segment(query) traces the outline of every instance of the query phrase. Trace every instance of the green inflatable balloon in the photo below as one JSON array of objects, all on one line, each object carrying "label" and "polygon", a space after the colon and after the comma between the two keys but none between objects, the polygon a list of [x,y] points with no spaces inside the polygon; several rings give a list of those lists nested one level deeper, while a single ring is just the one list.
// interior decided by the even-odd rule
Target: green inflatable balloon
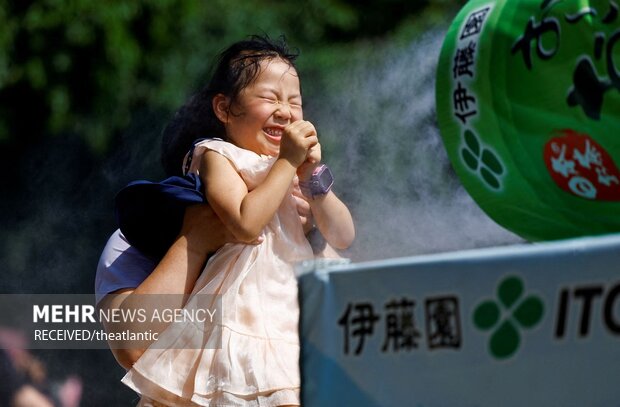
[{"label": "green inflatable balloon", "polygon": [[443,45],[437,70],[436,93],[438,119],[442,137],[452,164],[468,192],[485,212],[499,224],[529,240],[546,240],[620,232],[620,44],[620,14],[616,1],[562,0],[470,0],[452,23]]}]

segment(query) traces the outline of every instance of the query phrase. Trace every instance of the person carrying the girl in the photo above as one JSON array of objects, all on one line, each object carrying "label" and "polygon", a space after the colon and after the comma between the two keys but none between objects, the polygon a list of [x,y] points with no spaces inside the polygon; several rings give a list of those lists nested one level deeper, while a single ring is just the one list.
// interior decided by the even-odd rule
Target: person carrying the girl
[{"label": "person carrying the girl", "polygon": [[[280,406],[300,404],[299,354],[297,285],[294,270],[294,263],[314,257],[312,249],[304,233],[293,196],[294,189],[299,188],[308,201],[317,227],[329,244],[336,249],[345,249],[352,243],[355,234],[351,213],[331,189],[333,178],[328,167],[322,163],[320,144],[315,127],[303,118],[300,81],[294,62],[296,55],[290,54],[284,43],[256,37],[236,43],[223,52],[216,70],[203,95],[210,103],[206,109],[213,128],[205,137],[214,137],[195,144],[192,154],[186,158],[185,171],[199,175],[203,182],[207,200],[224,225],[240,243],[228,243],[212,256],[197,281],[186,307],[195,306],[192,299],[201,294],[220,295],[223,313],[221,324],[217,329],[187,324],[181,329],[167,329],[159,335],[159,340],[171,345],[164,349],[148,348],[122,380],[154,405]],[[183,346],[188,343],[198,343],[202,346]]]}]

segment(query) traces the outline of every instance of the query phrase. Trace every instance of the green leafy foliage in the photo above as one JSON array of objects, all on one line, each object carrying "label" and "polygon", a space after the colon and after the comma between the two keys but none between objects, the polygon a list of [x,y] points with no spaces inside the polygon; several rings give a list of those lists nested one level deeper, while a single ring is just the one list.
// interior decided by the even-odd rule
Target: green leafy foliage
[{"label": "green leafy foliage", "polygon": [[[180,105],[192,90],[204,83],[214,55],[228,44],[253,33],[267,33],[273,37],[285,33],[291,43],[311,52],[320,61],[330,60],[334,44],[348,43],[394,31],[401,23],[427,7],[427,2],[382,1],[311,0],[303,1],[185,0],[181,1],[159,0],[139,2],[131,0],[96,2],[85,0],[41,0],[30,2],[11,2],[0,7],[0,83],[0,142],[23,145],[41,138],[63,133],[76,135],[84,139],[93,152],[105,153],[118,131],[127,127],[135,111],[145,106],[153,110],[163,109],[169,111]],[[314,72],[320,71],[327,63],[318,65]],[[445,12],[448,4],[434,14]]]}]

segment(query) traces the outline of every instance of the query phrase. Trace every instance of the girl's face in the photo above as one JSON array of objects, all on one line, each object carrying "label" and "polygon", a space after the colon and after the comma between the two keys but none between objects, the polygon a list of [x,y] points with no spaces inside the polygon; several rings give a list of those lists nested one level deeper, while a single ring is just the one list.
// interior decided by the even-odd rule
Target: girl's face
[{"label": "girl's face", "polygon": [[[254,81],[240,92],[237,102],[234,106],[230,106],[227,99],[220,99],[226,109],[227,114],[222,117],[228,139],[239,147],[261,154],[272,156],[278,156],[281,138],[285,127],[292,122],[303,119],[302,102],[299,78],[295,69],[283,60],[277,58],[260,62],[260,72]],[[218,113],[217,96],[214,100],[214,109]]]}]

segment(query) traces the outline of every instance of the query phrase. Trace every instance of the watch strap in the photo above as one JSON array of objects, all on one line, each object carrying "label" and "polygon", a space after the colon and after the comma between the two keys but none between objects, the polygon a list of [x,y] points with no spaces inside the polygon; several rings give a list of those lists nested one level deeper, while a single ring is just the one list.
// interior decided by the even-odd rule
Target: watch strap
[{"label": "watch strap", "polygon": [[[333,176],[329,168],[326,164],[321,164],[313,170],[310,180],[306,181],[300,181],[299,184],[300,189],[303,195],[312,199],[317,196],[326,195],[330,191],[333,184]],[[321,183],[321,176],[326,170],[330,179],[329,185],[325,185]]]}]

